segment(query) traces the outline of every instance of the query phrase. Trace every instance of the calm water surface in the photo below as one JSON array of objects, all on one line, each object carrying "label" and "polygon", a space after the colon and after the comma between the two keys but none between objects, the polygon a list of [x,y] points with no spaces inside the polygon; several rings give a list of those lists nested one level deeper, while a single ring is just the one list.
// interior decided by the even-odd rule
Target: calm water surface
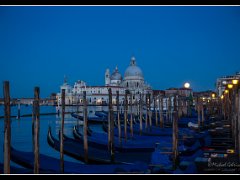
[{"label": "calm water surface", "polygon": [[[21,117],[21,119],[11,118],[11,143],[13,147],[19,150],[26,151],[32,151],[33,147],[32,142],[32,117]],[[60,153],[49,146],[47,142],[47,133],[49,125],[52,129],[52,132],[55,137],[58,137],[58,132],[60,128],[61,120],[61,116],[55,115],[41,115],[40,118],[40,153],[53,157],[58,158],[60,157]],[[72,132],[73,126],[78,124],[77,120],[69,115],[71,114],[66,114],[65,116],[64,133],[70,137],[73,137]],[[3,117],[0,121],[0,162],[3,163],[3,152],[4,130],[4,120]],[[109,108],[105,106],[89,106],[88,109],[89,115],[93,116],[95,111],[107,110]],[[50,113],[56,112],[56,107],[52,106],[40,106],[40,113]],[[22,105],[21,108],[21,115],[28,114],[32,114],[32,106],[28,106]],[[17,111],[18,107],[16,106],[11,106],[11,115],[17,115]],[[102,130],[100,125],[90,125],[92,129],[98,132]],[[77,110],[77,107],[66,107],[66,112],[73,112]],[[65,160],[75,162],[80,162],[68,156],[63,156]],[[0,116],[4,116],[4,106],[0,105]],[[11,165],[17,166],[15,163],[11,162]],[[83,107],[79,107],[81,112],[82,108]]]}]

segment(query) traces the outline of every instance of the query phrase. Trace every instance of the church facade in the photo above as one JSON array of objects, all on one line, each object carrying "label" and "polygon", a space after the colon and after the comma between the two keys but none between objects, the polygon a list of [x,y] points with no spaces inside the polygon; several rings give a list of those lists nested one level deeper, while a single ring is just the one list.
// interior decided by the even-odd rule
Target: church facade
[{"label": "church facade", "polygon": [[[111,73],[109,69],[106,69],[105,74],[105,85],[99,86],[87,86],[86,82],[79,80],[72,86],[68,84],[66,80],[65,80],[63,85],[60,88],[60,90],[65,89],[65,103],[69,105],[80,104],[82,103],[83,91],[86,91],[87,99],[88,104],[95,105],[104,105],[108,104],[108,89],[111,88],[112,92],[112,96],[113,104],[116,104],[116,99],[117,91],[119,91],[119,100],[122,105],[124,101],[125,92],[126,90],[132,95],[128,97],[128,102],[132,96],[132,103],[136,103],[140,98],[140,93],[144,102],[146,98],[146,94],[151,94],[152,96],[153,91],[151,87],[145,82],[143,74],[141,68],[137,65],[135,57],[131,57],[130,64],[126,69],[123,77],[116,66],[115,70]],[[57,93],[57,100],[58,104],[61,104],[61,90],[60,93]]]}]

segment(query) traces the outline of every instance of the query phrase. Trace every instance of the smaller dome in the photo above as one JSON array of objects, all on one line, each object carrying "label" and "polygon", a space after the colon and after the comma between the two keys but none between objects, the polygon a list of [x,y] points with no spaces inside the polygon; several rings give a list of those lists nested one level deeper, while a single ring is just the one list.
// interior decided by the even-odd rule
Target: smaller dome
[{"label": "smaller dome", "polygon": [[113,72],[111,76],[111,80],[122,80],[122,77],[120,73],[118,72],[118,68],[116,67],[114,72]]}]

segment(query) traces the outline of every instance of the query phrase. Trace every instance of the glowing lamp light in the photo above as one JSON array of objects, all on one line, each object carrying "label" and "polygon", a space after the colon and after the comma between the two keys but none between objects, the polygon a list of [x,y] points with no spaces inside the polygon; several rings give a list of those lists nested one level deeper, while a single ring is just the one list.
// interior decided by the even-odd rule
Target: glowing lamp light
[{"label": "glowing lamp light", "polygon": [[190,88],[190,83],[186,82],[184,85],[185,88]]},{"label": "glowing lamp light", "polygon": [[235,80],[232,80],[232,82],[234,85],[238,84],[238,80],[237,79],[233,79]]},{"label": "glowing lamp light", "polygon": [[229,91],[226,89],[224,92],[227,94]]},{"label": "glowing lamp light", "polygon": [[220,98],[223,99],[224,97],[222,94]]},{"label": "glowing lamp light", "polygon": [[230,154],[234,153],[235,152],[234,149],[227,149],[227,153]]},{"label": "glowing lamp light", "polygon": [[211,96],[213,97],[211,98],[215,98],[215,94],[213,92]]},{"label": "glowing lamp light", "polygon": [[233,87],[233,84],[228,84],[227,88],[228,87],[230,89],[234,88]]}]

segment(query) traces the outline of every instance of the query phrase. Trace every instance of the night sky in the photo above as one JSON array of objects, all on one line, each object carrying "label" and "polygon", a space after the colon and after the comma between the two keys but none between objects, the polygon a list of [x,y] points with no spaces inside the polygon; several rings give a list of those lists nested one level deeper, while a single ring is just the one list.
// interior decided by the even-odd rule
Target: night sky
[{"label": "night sky", "polygon": [[[123,76],[133,54],[136,58],[137,63],[143,72],[145,80],[155,89],[165,89],[171,87],[182,87],[185,81],[189,81],[194,91],[214,90],[216,78],[221,76],[234,74],[240,70],[240,7],[234,6],[170,6],[143,7],[121,6],[108,7],[62,6],[50,6],[8,7],[0,7],[0,81],[10,80],[11,97],[33,97],[34,86],[40,86],[41,97],[47,97],[53,92],[58,92],[65,75],[72,86],[76,80],[85,80],[88,85],[104,85],[104,74],[107,67],[112,72],[116,65]],[[0,92],[0,97],[4,96]]]}]

